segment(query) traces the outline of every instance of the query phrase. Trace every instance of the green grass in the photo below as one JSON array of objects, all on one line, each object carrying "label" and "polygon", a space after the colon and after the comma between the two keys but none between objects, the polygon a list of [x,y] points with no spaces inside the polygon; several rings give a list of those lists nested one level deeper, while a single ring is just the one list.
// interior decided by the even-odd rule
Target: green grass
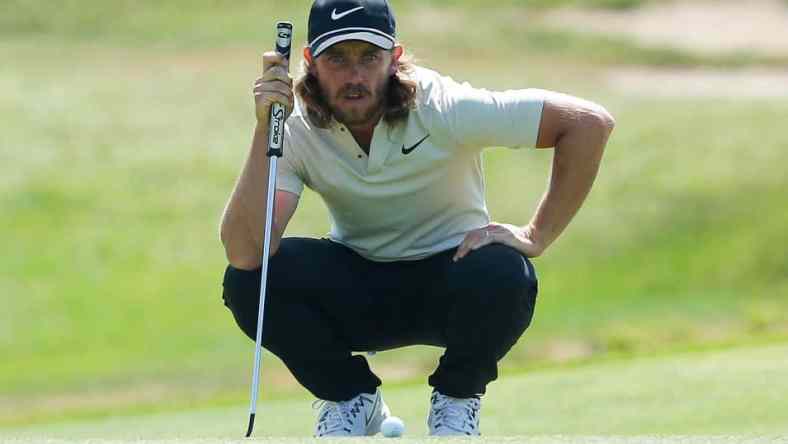
[{"label": "green grass", "polygon": [[[543,9],[565,5],[625,9],[642,5],[646,0],[537,0],[496,2],[494,9],[486,1],[466,0],[458,2],[409,0],[396,3],[400,40],[422,52],[443,52],[466,59],[494,55],[498,58],[544,56],[599,65],[619,64],[632,65],[735,67],[758,65],[788,67],[788,57],[763,55],[754,50],[719,54],[703,54],[675,48],[638,45],[629,38],[591,34],[575,31],[551,29],[540,27],[538,17]],[[11,0],[0,7],[0,35],[10,40],[35,41],[45,45],[67,42],[112,47],[172,48],[191,49],[239,47],[252,48],[259,51],[271,44],[274,21],[285,18],[294,22],[296,47],[305,44],[307,14],[311,1],[303,0],[284,2],[269,0],[171,2],[131,1],[98,2],[94,0],[69,0],[60,2],[57,14],[53,14],[49,3],[39,0]],[[486,20],[477,20],[481,14]]]},{"label": "green grass", "polygon": [[[216,231],[220,213],[246,151],[253,120],[246,89],[257,68],[253,50],[195,51],[83,48],[68,53],[55,46],[33,50],[4,45],[4,57],[17,63],[0,67],[0,86],[5,94],[0,113],[7,126],[4,135],[0,228],[8,254],[0,258],[0,283],[6,309],[0,315],[0,353],[11,358],[0,369],[0,388],[5,404],[106,391],[94,404],[111,403],[125,391],[149,392],[149,384],[165,385],[165,390],[118,405],[156,404],[169,397],[186,403],[244,398],[252,350],[220,303],[220,279],[225,262]],[[579,94],[607,105],[619,122],[592,195],[564,237],[536,262],[542,289],[533,326],[503,365],[510,370],[549,362],[707,345],[747,342],[786,335],[786,260],[773,246],[786,244],[784,199],[787,132],[778,129],[788,106],[783,102],[673,101],[626,98],[595,89],[592,76],[586,82],[568,77],[551,78],[548,64],[531,69],[524,83]],[[549,174],[551,151],[512,152],[498,148],[486,154],[489,205],[495,220],[523,223],[529,219]],[[416,348],[379,359],[397,378],[412,377],[435,364],[436,351]],[[521,82],[511,77],[494,77],[485,71],[486,59],[475,66],[438,57],[430,58],[441,69],[484,86],[507,88]],[[289,230],[290,234],[320,235],[328,230],[325,210],[314,195],[307,194]],[[498,62],[500,73],[521,71],[521,61]],[[208,397],[188,391],[193,382],[210,387]],[[295,390],[287,376],[273,394]],[[26,404],[16,410],[33,416],[45,414]],[[84,406],[66,404],[64,414],[80,412]]]},{"label": "green grass", "polygon": [[[734,435],[730,436],[698,436],[650,435],[624,437],[618,436],[595,436],[583,435],[579,436],[551,435],[549,436],[520,436],[469,438],[468,439],[454,438],[450,442],[466,443],[505,444],[525,443],[530,444],[578,444],[592,442],[602,442],[612,444],[769,444],[775,442],[784,442],[785,438],[780,436],[772,437]],[[147,439],[131,441],[140,444],[183,444],[188,443],[211,444],[240,443],[248,442],[248,439],[206,439],[200,438],[191,440],[178,438],[169,439]],[[288,444],[315,443],[315,438],[264,438],[264,442]],[[67,440],[14,439],[7,441],[11,444],[27,444],[32,442],[50,444],[69,444],[81,441]],[[382,442],[387,438],[378,437],[376,438],[334,438],[330,442],[352,444],[357,443]],[[395,442],[404,444],[433,443],[446,442],[446,439],[424,437],[422,438],[400,438]],[[90,443],[101,444],[124,444],[130,441],[124,440],[92,439]]]},{"label": "green grass", "polygon": [[[59,2],[57,12],[53,13],[51,6],[48,2],[40,0],[7,0],[0,7],[0,33],[9,35],[52,34],[86,38],[127,36],[141,39],[169,40],[174,36],[183,38],[186,33],[193,39],[223,36],[231,38],[270,28],[261,26],[279,17],[292,17],[303,23],[312,0],[295,0],[287,2],[268,0],[253,1],[203,0],[188,1],[178,0],[163,3],[150,0],[120,0],[109,3],[92,0],[66,0]],[[496,2],[496,7],[515,7],[527,10],[569,5],[623,9],[639,6],[644,0],[507,0]],[[423,7],[447,9],[489,9],[489,4],[481,0],[446,1],[442,0],[410,0],[394,2],[395,12],[405,14]]]},{"label": "green grass", "polygon": [[[274,8],[271,1],[232,3],[202,0],[187,8],[177,1],[152,9],[152,2],[64,3],[57,14],[47,13],[43,3],[17,0],[0,5],[0,58],[9,62],[0,64],[0,241],[5,253],[0,258],[0,425],[95,415],[103,411],[139,413],[156,408],[179,409],[192,406],[239,404],[247,395],[253,349],[220,302],[220,280],[225,263],[217,232],[220,213],[245,155],[254,122],[248,88],[258,71],[260,48],[268,48],[270,23],[281,16],[303,16],[305,1]],[[513,38],[518,17],[507,2],[492,16],[510,18],[469,26],[478,3],[448,11],[443,29],[434,15],[438,2],[425,9],[404,1],[399,21],[424,64],[490,89],[535,86],[575,94],[605,104],[619,121],[593,192],[566,234],[536,264],[542,287],[534,324],[502,365],[505,373],[586,361],[767,342],[788,338],[788,260],[781,247],[788,244],[785,198],[788,133],[781,124],[788,112],[785,101],[751,100],[663,100],[623,96],[605,86],[605,63],[713,65],[721,60],[680,53],[661,55],[611,40],[595,55],[580,37],[524,29],[530,40],[520,47]],[[526,223],[546,185],[552,153],[548,150],[514,152],[496,148],[485,155],[489,206],[496,221]],[[388,383],[412,383],[434,367],[438,350],[415,348],[375,357],[376,368]],[[320,235],[327,231],[326,211],[315,195],[306,194],[287,234]],[[278,361],[266,360],[266,400],[304,395]],[[479,35],[489,31],[495,45],[484,47]]]},{"label": "green grass", "polygon": [[[608,442],[654,443],[671,442],[743,442],[747,437],[788,435],[788,424],[785,420],[788,409],[788,381],[783,377],[788,371],[788,347],[784,344],[708,353],[698,353],[602,363],[574,368],[509,375],[492,384],[482,403],[481,429],[485,437],[478,442],[589,442],[593,436]],[[34,439],[97,440],[157,440],[177,438],[186,442],[199,439],[239,439],[248,413],[242,404],[230,407],[124,416],[104,415],[97,418],[0,430],[0,435],[28,442]],[[294,442],[292,438],[310,436],[315,415],[306,396],[259,403],[256,436],[271,442]],[[429,387],[420,384],[392,388],[384,385],[384,396],[393,412],[406,422],[408,440],[422,440],[426,433],[425,417],[428,406]]]}]

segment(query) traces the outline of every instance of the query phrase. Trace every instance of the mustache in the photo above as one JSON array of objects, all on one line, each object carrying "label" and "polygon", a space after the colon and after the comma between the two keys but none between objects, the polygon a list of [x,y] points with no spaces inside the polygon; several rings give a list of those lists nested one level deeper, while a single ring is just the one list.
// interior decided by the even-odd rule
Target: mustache
[{"label": "mustache", "polygon": [[365,86],[361,85],[354,85],[348,84],[341,88],[337,94],[338,97],[340,97],[352,94],[370,95],[372,93]]}]

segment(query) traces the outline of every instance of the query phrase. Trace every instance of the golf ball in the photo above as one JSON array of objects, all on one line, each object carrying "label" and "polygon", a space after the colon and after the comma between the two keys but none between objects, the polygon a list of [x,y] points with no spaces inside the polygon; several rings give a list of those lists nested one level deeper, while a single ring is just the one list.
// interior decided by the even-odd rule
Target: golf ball
[{"label": "golf ball", "polygon": [[381,425],[381,431],[383,436],[391,438],[403,436],[402,435],[404,432],[405,426],[402,420],[395,416],[390,416],[383,421]]}]

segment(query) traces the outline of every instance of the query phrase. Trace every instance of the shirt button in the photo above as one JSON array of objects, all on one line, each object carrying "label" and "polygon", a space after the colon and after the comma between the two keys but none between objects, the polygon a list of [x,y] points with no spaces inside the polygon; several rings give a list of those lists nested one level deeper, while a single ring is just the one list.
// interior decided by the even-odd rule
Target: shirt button
[{"label": "shirt button", "polygon": [[359,154],[357,157],[359,158],[357,159],[361,159],[362,157],[363,156]]},{"label": "shirt button", "polygon": [[344,132],[345,130],[345,128],[344,127],[340,127],[340,131]]}]

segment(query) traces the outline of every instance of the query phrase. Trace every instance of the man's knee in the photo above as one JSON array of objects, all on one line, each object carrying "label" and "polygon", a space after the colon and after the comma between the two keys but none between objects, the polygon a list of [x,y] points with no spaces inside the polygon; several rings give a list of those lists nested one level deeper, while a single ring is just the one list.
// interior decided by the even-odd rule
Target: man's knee
[{"label": "man's knee", "polygon": [[536,292],[538,285],[534,268],[530,260],[512,247],[500,245],[490,245],[494,251],[493,262],[498,271],[497,275],[498,285],[503,288],[519,289],[523,289],[528,292]]},{"label": "man's knee", "polygon": [[521,334],[530,324],[535,306],[535,301],[538,291],[538,282],[533,265],[529,259],[513,248],[504,245],[496,244],[490,246],[492,250],[494,267],[496,268],[495,279],[491,286],[504,300],[513,313],[519,314],[512,319],[513,327]]},{"label": "man's knee", "polygon": [[462,271],[468,278],[473,280],[481,287],[492,290],[497,289],[504,291],[511,290],[521,290],[535,295],[538,288],[538,282],[533,264],[517,250],[508,246],[500,244],[491,244],[475,251],[461,260],[470,262],[469,267]]},{"label": "man's knee", "polygon": [[256,335],[258,307],[259,307],[259,295],[261,280],[261,269],[254,270],[250,271],[238,269],[229,264],[225,271],[223,283],[223,296],[224,305],[228,307],[233,314],[237,324],[248,337],[254,339]]},{"label": "man's knee", "polygon": [[458,286],[459,294],[464,294],[465,302],[461,302],[462,310],[487,314],[487,318],[495,331],[499,332],[511,340],[516,340],[530,325],[533,315],[538,288],[538,282],[533,266],[527,258],[511,247],[499,244],[491,244],[474,252],[459,261],[469,261],[464,269],[460,270]]}]

